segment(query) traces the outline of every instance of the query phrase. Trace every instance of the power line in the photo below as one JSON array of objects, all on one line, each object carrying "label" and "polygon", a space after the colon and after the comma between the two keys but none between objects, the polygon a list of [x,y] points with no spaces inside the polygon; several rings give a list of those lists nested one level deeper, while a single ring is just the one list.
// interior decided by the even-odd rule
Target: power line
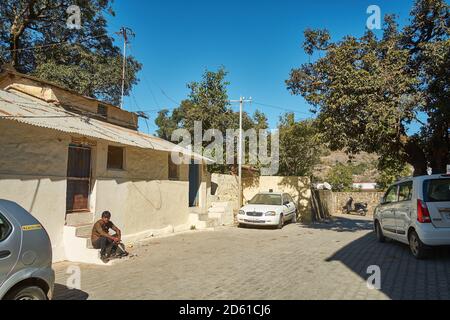
[{"label": "power line", "polygon": [[309,113],[299,111],[292,109],[287,108],[280,106],[269,104],[257,102],[254,101],[253,104],[263,106],[275,109],[281,110],[298,114],[301,114],[311,116],[311,114]]},{"label": "power line", "polygon": [[160,89],[163,95],[168,99],[174,103],[180,105],[180,102],[179,102],[167,95],[165,91],[162,89]]},{"label": "power line", "polygon": [[[152,97],[154,101],[156,106],[159,108],[160,108],[160,105],[155,95],[151,85],[149,81],[147,79],[144,73],[143,72],[142,76],[146,85],[149,90]],[[133,48],[130,47],[130,52],[135,56]]]}]

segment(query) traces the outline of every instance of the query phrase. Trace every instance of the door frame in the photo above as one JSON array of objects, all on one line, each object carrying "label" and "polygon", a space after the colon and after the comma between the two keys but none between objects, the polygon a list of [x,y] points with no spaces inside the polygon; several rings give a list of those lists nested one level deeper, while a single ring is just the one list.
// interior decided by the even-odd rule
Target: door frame
[{"label": "door frame", "polygon": [[93,148],[91,145],[72,143],[68,147],[67,171],[69,170],[69,157],[71,148],[89,150],[89,177],[85,178],[69,177],[69,172],[67,172],[66,180],[67,189],[66,190],[66,202],[68,195],[68,185],[69,181],[88,181],[87,204],[87,208],[78,210],[71,210],[70,212],[66,206],[66,215],[70,214],[85,213],[90,213],[90,205],[91,195],[92,181],[93,159]]}]

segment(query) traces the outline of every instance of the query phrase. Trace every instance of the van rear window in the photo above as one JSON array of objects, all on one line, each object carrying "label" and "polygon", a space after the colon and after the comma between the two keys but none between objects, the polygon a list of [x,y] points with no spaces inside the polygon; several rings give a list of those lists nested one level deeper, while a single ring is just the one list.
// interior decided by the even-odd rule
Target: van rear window
[{"label": "van rear window", "polygon": [[435,180],[428,180],[424,182],[424,194],[426,202],[450,202],[450,179],[437,179]]}]

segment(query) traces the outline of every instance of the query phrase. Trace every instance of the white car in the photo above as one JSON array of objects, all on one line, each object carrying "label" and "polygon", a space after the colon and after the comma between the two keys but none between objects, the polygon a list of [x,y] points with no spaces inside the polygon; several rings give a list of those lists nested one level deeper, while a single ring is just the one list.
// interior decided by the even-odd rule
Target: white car
[{"label": "white car", "polygon": [[421,259],[425,258],[430,247],[450,245],[450,175],[432,175],[430,176],[424,176],[407,178],[391,186],[384,196],[380,205],[375,209],[374,218],[374,225],[377,237],[380,242],[384,242],[387,237],[409,245],[412,253],[417,259]]},{"label": "white car", "polygon": [[282,229],[286,221],[290,221],[294,223],[297,221],[297,208],[291,196],[286,193],[279,193],[269,192],[267,193],[260,193],[255,196],[239,212],[238,217],[238,222],[240,227],[246,225],[271,226],[275,226]]}]

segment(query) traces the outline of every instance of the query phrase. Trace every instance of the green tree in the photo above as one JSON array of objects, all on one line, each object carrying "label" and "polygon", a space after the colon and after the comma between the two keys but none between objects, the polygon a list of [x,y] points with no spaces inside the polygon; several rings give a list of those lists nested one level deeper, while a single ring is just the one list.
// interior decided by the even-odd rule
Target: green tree
[{"label": "green tree", "polygon": [[379,175],[376,181],[379,189],[385,190],[402,177],[412,176],[413,171],[410,165],[405,165],[404,163],[391,159],[390,164],[388,165],[379,165],[380,168],[383,168],[379,171]]},{"label": "green tree", "polygon": [[[70,0],[2,0],[0,4],[0,62],[9,63],[18,71],[45,79],[75,90],[84,95],[104,100],[117,105],[121,100],[122,56],[120,48],[113,44],[113,38],[107,35],[106,13],[114,15],[111,5],[111,0],[74,1]],[[137,83],[137,74],[142,66],[132,57],[128,57],[125,87],[125,94],[128,95],[133,85]],[[81,29],[69,29],[66,25],[69,15],[66,11],[72,5],[78,5],[81,11]]]},{"label": "green tree", "polygon": [[[450,159],[449,121],[450,117],[450,96],[448,82],[450,70],[450,29],[449,6],[442,0],[418,0],[411,13],[412,23],[399,32],[394,16],[385,17],[384,34],[380,40],[369,30],[362,38],[347,36],[338,42],[332,42],[328,30],[306,30],[304,48],[307,53],[312,55],[315,51],[325,51],[325,56],[312,63],[303,64],[300,68],[292,70],[286,85],[292,94],[300,94],[310,103],[318,114],[318,121],[326,140],[334,151],[342,149],[353,155],[362,151],[379,154],[381,165],[391,165],[392,161],[412,164],[416,175],[425,174],[429,164],[437,174],[445,171],[445,165]],[[420,133],[410,135],[408,128],[413,123],[421,123],[422,129]],[[429,118],[423,124],[417,115],[423,111]]]},{"label": "green tree", "polygon": [[[230,104],[227,91],[229,83],[226,79],[227,71],[222,67],[215,71],[205,71],[201,80],[192,82],[187,85],[190,92],[187,98],[181,102],[180,106],[171,112],[168,110],[161,110],[154,122],[158,127],[157,133],[159,137],[170,140],[172,133],[175,129],[187,129],[193,135],[195,122],[201,122],[203,134],[210,129],[217,129],[225,135],[228,129],[238,130],[239,126],[239,113],[233,111]],[[267,119],[263,113],[257,110],[252,116],[245,112],[243,113],[243,129],[267,130],[268,126]],[[215,172],[226,172],[231,168],[226,165],[210,165],[210,171]],[[203,142],[203,147],[207,146],[212,142]],[[224,150],[226,143],[224,136]],[[246,146],[248,146],[248,141],[246,141]],[[237,158],[236,152],[234,156]]]},{"label": "green tree", "polygon": [[320,164],[320,157],[323,153],[324,148],[321,142],[319,133],[313,121],[302,121],[296,122],[294,114],[288,113],[280,118],[280,122],[278,127],[280,139],[280,163],[279,174],[283,176],[311,176],[315,165]]},{"label": "green tree", "polygon": [[353,169],[351,165],[346,165],[339,163],[332,168],[328,174],[327,178],[327,182],[330,183],[334,191],[348,191],[352,189],[353,183]]}]

